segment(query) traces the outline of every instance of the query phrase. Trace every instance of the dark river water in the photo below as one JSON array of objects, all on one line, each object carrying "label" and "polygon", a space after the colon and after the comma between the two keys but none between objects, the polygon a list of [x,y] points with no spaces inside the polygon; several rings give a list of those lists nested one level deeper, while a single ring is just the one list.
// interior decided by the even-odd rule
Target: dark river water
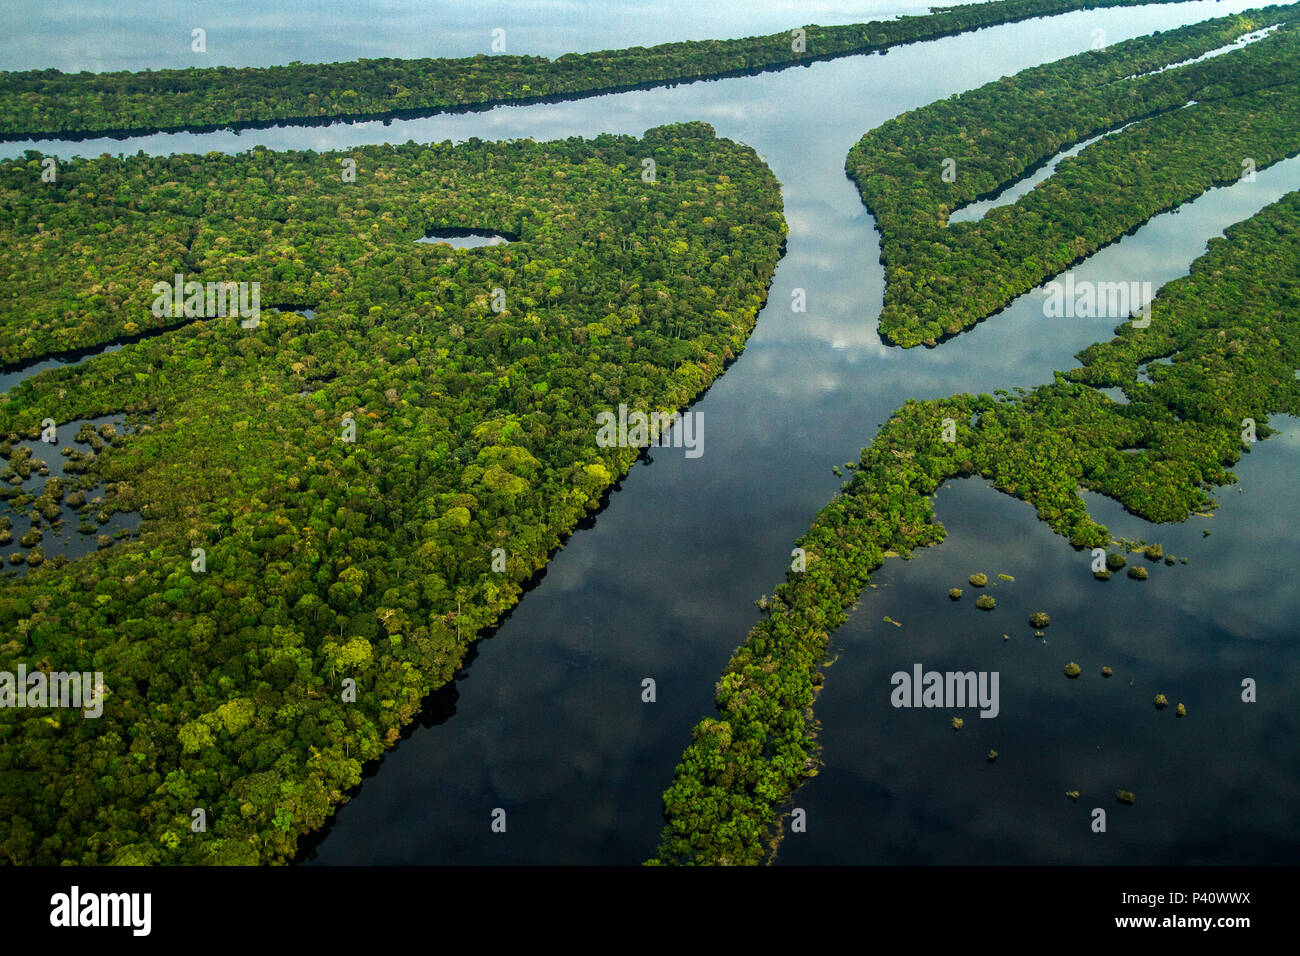
[{"label": "dark river water", "polygon": [[[39,544],[47,559],[60,554],[74,560],[101,546],[100,535],[118,538],[136,529],[143,518],[139,512],[102,512],[105,487],[101,482],[80,490],[86,502],[74,508],[64,497],[60,502],[60,516],[54,521],[42,521],[40,528],[43,536]],[[24,447],[31,450],[34,466],[29,476],[15,487],[35,498],[41,496],[51,479],[59,479],[70,490],[78,475],[63,468],[68,459],[62,453],[71,448],[82,455],[94,455],[90,444],[75,440],[85,424],[96,429],[110,423],[119,434],[128,431],[121,415],[75,420],[57,425],[55,432],[57,442],[21,439],[13,443],[14,447]],[[16,510],[6,507],[0,513],[9,517],[13,543],[5,546],[0,557],[25,552],[18,542],[33,528],[29,505]],[[26,563],[14,565],[11,559],[2,574],[25,575],[28,569]]]},{"label": "dark river water", "polygon": [[[1251,3],[1195,3],[1071,14],[784,72],[579,100],[407,121],[3,146],[9,156],[31,146],[54,155],[293,148],[335,149],[363,143],[640,133],[660,123],[697,119],[755,147],[781,180],[791,235],[748,349],[694,408],[708,424],[703,456],[662,448],[631,472],[593,523],[576,533],[493,637],[477,645],[459,678],[432,699],[420,724],[384,758],[304,855],[306,863],[638,863],[653,854],[661,827],[661,795],[698,719],[713,712],[713,684],[758,614],[753,602],[783,578],[792,544],[841,484],[831,467],[852,460],[903,400],[1044,383],[1086,345],[1110,336],[1114,319],[1045,319],[1038,293],[934,350],[885,347],[876,333],[883,283],[876,232],[843,168],[846,151],[868,129],[901,112],[1031,66],[1088,49],[1099,27],[1110,42],[1250,7]],[[808,832],[787,836],[778,863],[1294,862],[1300,843],[1296,693],[1300,667],[1295,631],[1300,601],[1289,582],[1300,548],[1285,519],[1296,497],[1300,423],[1279,419],[1281,434],[1254,446],[1215,517],[1153,528],[1093,495],[1094,515],[1118,534],[1159,542],[1189,564],[1150,566],[1150,580],[1093,581],[1087,558],[1035,520],[1032,508],[970,480],[941,489],[935,505],[950,537],[909,562],[889,559],[832,645],[834,660],[818,705],[826,766],[795,797],[808,814]],[[1164,215],[1075,269],[1077,279],[1163,283],[1183,274],[1209,238],[1300,185],[1300,160],[1291,160]],[[954,711],[892,708],[890,674],[919,663],[927,669],[999,671],[1000,715],[950,728]],[[905,6],[750,4],[719,4],[733,19],[717,36],[904,12]],[[610,24],[593,14],[587,34],[573,24],[523,52],[555,53],[710,34],[687,15],[676,34]],[[413,50],[401,29],[379,28],[383,49],[337,55],[420,55],[471,52],[451,43]],[[482,29],[494,5],[450,16],[447,35]],[[967,575],[988,572],[998,608],[978,612]],[[510,16],[538,31],[552,4],[516,3]],[[302,49],[258,51],[257,56],[313,60],[333,57],[302,39]],[[1039,608],[1053,615],[1043,642],[1025,619]],[[1107,832],[1090,831],[1092,808],[1107,810]],[[1241,702],[1242,679],[1257,680],[1257,703]],[[493,809],[507,810],[506,833],[491,831]],[[642,679],[656,680],[657,701],[642,703]],[[807,313],[791,311],[795,289],[806,293]],[[365,9],[331,14],[367,25]],[[1115,789],[1134,791],[1135,806],[1117,804]],[[1071,659],[1084,669],[1076,681],[1062,674]],[[962,602],[947,600],[952,585],[967,588]],[[1169,696],[1169,710],[1152,707],[1156,692]]]}]

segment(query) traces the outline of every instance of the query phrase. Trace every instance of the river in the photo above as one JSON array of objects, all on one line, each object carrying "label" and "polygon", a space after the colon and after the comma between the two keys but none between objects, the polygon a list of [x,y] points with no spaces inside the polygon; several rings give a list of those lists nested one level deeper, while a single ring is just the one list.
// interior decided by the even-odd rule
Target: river
[{"label": "river", "polygon": [[[901,112],[1028,67],[1088,49],[1098,27],[1110,42],[1251,7],[1250,2],[1196,3],[1069,14],[776,73],[584,99],[412,120],[3,146],[4,153],[80,154],[298,148],[335,149],[367,143],[640,133],[660,123],[699,119],[756,148],[781,180],[790,236],[767,303],[745,352],[695,407],[709,429],[703,457],[663,448],[631,472],[597,518],[575,533],[492,638],[479,643],[454,683],[433,697],[422,719],[303,852],[306,863],[636,863],[653,854],[662,823],[660,797],[699,717],[713,713],[713,684],[758,614],[753,602],[783,578],[792,544],[840,485],[831,467],[855,459],[887,415],[905,400],[1042,383],[1089,343],[1109,337],[1114,320],[1046,319],[1035,293],[934,350],[885,347],[875,330],[884,287],[876,232],[843,168],[846,152],[866,130]],[[1256,446],[1218,517],[1155,530],[1097,497],[1097,516],[1116,532],[1160,541],[1190,564],[1153,568],[1149,582],[1094,582],[1083,557],[1033,519],[1032,508],[968,480],[940,492],[937,509],[951,536],[910,563],[889,560],[831,647],[837,655],[819,704],[827,765],[795,798],[809,813],[808,832],[787,837],[778,862],[1234,862],[1294,858],[1300,839],[1295,714],[1284,705],[1300,666],[1293,625],[1300,601],[1285,584],[1300,544],[1271,513],[1296,496],[1298,424],[1285,420],[1281,435]],[[1077,278],[1162,282],[1183,274],[1209,238],[1300,184],[1300,161],[1291,160],[1161,217],[1076,268]],[[916,662],[940,669],[1003,669],[1001,715],[953,733],[943,713],[891,709],[889,675]],[[913,6],[775,5],[781,16],[728,3],[728,35],[915,10]],[[571,49],[590,49],[707,34],[680,3],[681,33],[591,19],[593,35],[559,34]],[[416,51],[386,16],[368,37],[372,56],[474,53],[439,35]],[[976,569],[1017,578],[996,584],[999,609],[986,616],[945,593]],[[478,32],[493,20],[490,9],[449,16],[447,36]],[[552,4],[511,3],[510,17],[539,29]],[[1023,622],[1039,606],[1054,614],[1044,648]],[[275,47],[261,57],[330,59],[304,37],[296,52]],[[1244,676],[1259,679],[1259,704],[1229,703]],[[1188,704],[1186,719],[1150,707],[1156,691]],[[1111,814],[1107,835],[1090,833],[1088,814],[1097,805]],[[359,31],[367,11],[333,10]],[[507,832],[491,831],[493,809],[507,810]],[[1116,805],[1114,788],[1136,792],[1135,807]],[[180,65],[160,56],[111,66]],[[1076,682],[1060,671],[1073,658],[1085,668]],[[656,702],[641,701],[645,677],[656,680]],[[795,289],[805,290],[807,313],[791,311]],[[1104,686],[1095,671],[1106,662],[1116,673]],[[563,52],[542,43],[510,52]],[[670,10],[651,14],[676,29]]]}]

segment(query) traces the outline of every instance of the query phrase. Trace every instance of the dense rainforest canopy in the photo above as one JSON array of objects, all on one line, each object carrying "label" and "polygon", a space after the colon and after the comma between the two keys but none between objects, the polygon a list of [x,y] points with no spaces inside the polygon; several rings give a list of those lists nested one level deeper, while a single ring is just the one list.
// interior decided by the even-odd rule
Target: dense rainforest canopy
[{"label": "dense rainforest canopy", "polygon": [[[468,643],[493,627],[580,519],[625,475],[639,451],[598,444],[596,412],[623,404],[648,411],[682,409],[744,348],[785,242],[779,184],[753,151],[692,122],[632,137],[370,147],[346,150],[84,159],[55,163],[35,152],[1,163],[0,365],[125,341],[122,349],[29,377],[0,398],[0,537],[28,574],[0,573],[0,671],[103,671],[108,687],[102,718],[70,710],[0,709],[0,853],[11,863],[251,863],[288,861],[458,666]],[[718,714],[699,723],[664,801],[667,824],[655,863],[757,863],[770,852],[783,804],[817,765],[813,709],[827,643],[884,557],[943,540],[929,498],[944,479],[977,475],[1021,499],[1078,548],[1113,545],[1078,493],[1096,489],[1152,521],[1177,521],[1208,507],[1242,451],[1244,421],[1265,438],[1269,413],[1300,413],[1300,193],[1232,229],[1155,300],[1151,325],[1128,324],[1036,390],[905,403],[863,451],[856,474],[798,543],[807,566],[791,571],[717,685]],[[1164,209],[1296,152],[1300,137],[1300,38],[1294,5],[1251,11],[1071,57],[909,113],[864,136],[845,163],[882,231],[887,280],[883,335],[907,347],[953,335]],[[996,0],[888,21],[548,58],[508,56],[86,74],[45,70],[0,74],[0,140],[434,113],[784,68],[1027,18],[1147,0]],[[158,313],[155,285],[174,279],[260,284],[261,323]],[[143,514],[137,534],[74,560],[42,551],[40,530],[58,525],[65,505],[88,515]],[[1016,182],[1062,148],[1110,132],[1027,197],[974,223],[948,223],[952,211]],[[60,476],[43,482],[29,447],[45,423],[96,422],[123,415],[124,428],[83,426]],[[415,241],[444,229],[499,232],[510,244],[464,251]],[[1178,65],[1269,25],[1276,33],[1225,57]]]},{"label": "dense rainforest canopy", "polygon": [[771,35],[722,40],[687,41],[549,58],[500,54],[454,59],[369,59],[333,64],[293,64],[260,68],[201,67],[152,71],[66,74],[53,69],[0,73],[0,138],[14,139],[61,135],[129,134],[298,121],[425,115],[436,112],[692,81],[754,71],[778,69],[841,56],[884,51],[890,47],[1073,10],[1173,2],[1182,0],[994,0],[935,9],[931,14],[836,26],[811,26]]},{"label": "dense rainforest canopy", "polygon": [[[555,548],[634,462],[639,449],[597,446],[596,411],[623,403],[648,411],[680,409],[701,393],[746,343],[785,241],[780,186],[751,148],[715,138],[710,126],[690,122],[632,137],[363,147],[342,153],[276,152],[85,159],[62,164],[49,184],[36,154],[0,164],[5,299],[0,306],[0,350],[7,362],[108,340],[144,326],[177,327],[72,366],[34,374],[0,397],[0,437],[35,438],[45,417],[61,423],[122,411],[128,427],[82,461],[113,507],[142,511],[140,535],[73,561],[54,557],[22,578],[0,576],[0,670],[102,671],[108,688],[102,718],[72,710],[0,709],[0,852],[13,863],[270,862],[292,858],[300,835],[321,825],[432,691],[450,679],[471,640],[498,621]],[[152,287],[178,274],[201,281],[259,282],[264,312],[254,328],[235,318],[155,318]],[[445,227],[485,229],[516,237],[510,244],[464,251],[415,241]],[[207,832],[191,831],[194,809],[206,810]]]},{"label": "dense rainforest canopy", "polygon": [[[1210,243],[1189,274],[1161,288],[1148,327],[1125,324],[1114,338],[1080,352],[1082,365],[1031,391],[908,402],[881,428],[846,487],[817,517],[798,545],[806,551],[806,571],[791,571],[717,683],[718,715],[701,720],[663,798],[667,820],[656,863],[759,863],[770,853],[782,807],[802,780],[816,773],[815,725],[812,714],[830,633],[839,627],[886,551],[906,552],[944,539],[944,528],[934,517],[930,497],[945,479],[978,475],[1034,506],[1040,518],[1078,547],[1107,548],[1111,535],[1090,517],[1078,489],[1100,491],[1149,521],[1170,522],[1214,505],[1206,489],[1233,481],[1229,468],[1249,446],[1247,423],[1263,438],[1269,413],[1300,415],[1300,192],[1293,192]],[[1130,403],[1113,402],[1099,388],[1120,387]],[[954,441],[943,441],[945,420],[955,425]]]},{"label": "dense rainforest canopy", "polygon": [[[901,346],[931,345],[980,321],[1158,213],[1300,151],[1300,5],[1255,10],[1125,42],[1031,69],[896,117],[868,133],[852,148],[845,164],[879,228],[887,283],[879,327],[883,336]],[[1055,173],[1013,204],[995,207],[980,221],[948,223],[951,212],[1017,181],[1068,146],[1127,125],[1060,163]],[[1234,51],[1171,69],[1161,69],[1221,47],[1249,32],[1276,25],[1276,32]]]}]

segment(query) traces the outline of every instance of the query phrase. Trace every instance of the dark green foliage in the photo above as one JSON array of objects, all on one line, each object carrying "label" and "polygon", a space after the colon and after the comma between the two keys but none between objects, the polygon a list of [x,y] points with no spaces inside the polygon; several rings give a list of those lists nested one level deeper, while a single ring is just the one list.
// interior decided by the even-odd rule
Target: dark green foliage
[{"label": "dark green foliage", "polygon": [[[880,322],[881,334],[901,346],[929,345],[969,327],[1159,213],[1196,197],[1208,188],[1240,179],[1244,156],[1261,168],[1300,151],[1300,33],[1294,4],[1251,11],[1129,41],[1034,68],[904,114],[867,133],[851,150],[845,164],[880,229],[887,284]],[[981,221],[948,223],[950,212],[1017,181],[1065,147],[1132,123],[1059,164],[1055,173],[1014,204],[993,208]],[[1277,23],[1286,24],[1274,34],[1234,52],[1162,72],[1150,72],[1227,44],[1244,33]],[[955,181],[944,181],[944,160],[955,161]]]},{"label": "dark green foliage", "polygon": [[[0,579],[0,670],[41,663],[56,670],[102,670],[109,695],[97,721],[74,711],[0,710],[0,851],[14,863],[273,862],[293,857],[299,835],[321,825],[433,690],[451,679],[470,640],[497,622],[557,546],[635,461],[638,449],[597,447],[595,413],[607,408],[681,409],[746,345],[785,239],[779,184],[750,148],[715,138],[707,124],[683,124],[632,137],[358,148],[344,154],[304,152],[82,160],[65,165],[58,183],[43,190],[27,158],[0,164],[3,244],[18,280],[0,307],[0,346],[9,358],[109,340],[128,322],[153,324],[150,285],[174,275],[261,282],[262,303],[310,303],[316,316],[266,312],[251,330],[234,318],[203,319],[75,365],[36,374],[0,397],[0,432],[26,432],[48,415],[61,422],[125,411],[126,434],[109,433],[86,467],[108,486],[106,503],[143,512],[140,540],[118,542],[68,565]],[[414,242],[438,226],[487,228],[519,237],[512,244],[466,251]],[[207,833],[190,832],[194,807],[207,809]],[[357,160],[356,183],[341,181],[341,157]],[[642,157],[657,160],[656,183],[641,181]],[[343,678],[356,680],[356,703],[341,701]],[[490,570],[494,547],[506,550],[506,572]],[[356,421],[356,443],[342,441],[343,418]],[[206,572],[192,570],[193,548],[206,549]],[[492,311],[493,288],[505,289],[507,309]]]},{"label": "dark green foliage", "polygon": [[667,823],[657,863],[756,863],[762,860],[781,806],[800,780],[816,772],[814,729],[810,712],[823,676],[819,672],[829,633],[837,629],[886,550],[905,551],[943,539],[943,528],[933,520],[929,499],[943,477],[959,470],[956,446],[935,441],[917,452],[909,435],[941,433],[942,418],[956,411],[935,403],[908,403],[863,455],[860,469],[849,484],[851,490],[830,502],[798,544],[807,553],[807,571],[789,574],[770,602],[771,615],[759,622],[733,657],[717,687],[719,717],[702,720],[664,798]]},{"label": "dark green foliage", "polygon": [[[1213,504],[1205,489],[1233,481],[1227,467],[1240,458],[1242,418],[1264,422],[1270,412],[1300,413],[1300,229],[1300,192],[1293,192],[1210,243],[1189,274],[1161,289],[1150,328],[1123,327],[1117,337],[1079,353],[1083,366],[1033,390],[998,400],[967,395],[905,404],[880,430],[846,489],[821,511],[799,545],[807,551],[808,572],[790,575],[777,591],[771,614],[754,627],[718,682],[718,717],[702,720],[664,798],[667,823],[655,862],[684,863],[758,863],[769,854],[780,809],[803,779],[817,773],[813,708],[829,634],[839,627],[886,550],[906,551],[943,540],[944,528],[935,521],[929,499],[942,480],[976,474],[1035,506],[1041,519],[1080,547],[1105,547],[1111,537],[1091,519],[1077,490],[1082,486],[1102,492],[1149,521],[1179,521]],[[1174,356],[1149,385],[1138,382],[1137,365],[1154,355]],[[1116,404],[1095,389],[1110,386],[1123,387],[1132,404]],[[957,421],[957,442],[941,441],[944,418]],[[1036,611],[1029,623],[1047,627],[1048,614]],[[1121,451],[1136,444],[1144,449],[1135,457]]]},{"label": "dark green foliage", "polygon": [[1180,0],[994,0],[990,2],[935,9],[933,14],[826,27],[806,26],[804,51],[796,51],[791,31],[741,39],[690,41],[562,56],[553,61],[539,56],[483,55],[458,59],[378,59],[329,64],[294,64],[261,68],[197,68],[134,72],[66,74],[53,69],[0,73],[0,137],[14,138],[40,135],[147,132],[290,121],[373,118],[394,115],[418,115],[504,103],[694,81],[732,74],[784,68],[818,60],[885,50],[892,46],[956,34],[988,26],[1078,10]]}]

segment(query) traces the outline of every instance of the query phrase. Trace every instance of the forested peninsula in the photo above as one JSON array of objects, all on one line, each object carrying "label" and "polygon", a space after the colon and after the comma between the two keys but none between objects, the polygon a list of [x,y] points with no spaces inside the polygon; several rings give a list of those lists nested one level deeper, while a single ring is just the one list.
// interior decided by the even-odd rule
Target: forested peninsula
[{"label": "forested peninsula", "polygon": [[[1214,186],[1234,182],[1300,150],[1300,4],[1259,9],[1129,41],[1034,68],[904,114],[867,133],[852,149],[845,163],[880,231],[886,285],[880,335],[900,346],[932,345],[969,327],[1163,211],[1173,208]],[[948,215],[964,205],[1002,191],[1066,147],[1130,124],[1061,162],[1055,173],[1013,204],[995,207],[980,221],[948,223]],[[1229,53],[1166,70],[1268,26],[1275,32]]]},{"label": "forested peninsula", "polygon": [[939,38],[991,26],[1086,9],[1174,2],[1183,0],[994,0],[984,3],[934,8],[930,14],[839,26],[810,26],[769,35],[725,40],[683,41],[652,46],[569,54],[555,58],[501,54],[462,58],[368,59],[339,63],[240,68],[204,67],[135,72],[65,73],[54,69],[0,72],[0,139],[142,135],[153,132],[419,116],[446,111],[489,108],[494,105],[560,99],[780,69],[849,55],[882,52],[893,46]]},{"label": "forested peninsula", "polygon": [[[1148,327],[1126,322],[1114,338],[1078,353],[1081,365],[1030,391],[908,402],[885,424],[861,456],[859,469],[797,544],[806,551],[806,571],[791,571],[717,683],[718,715],[701,720],[663,798],[667,822],[654,864],[758,864],[774,852],[781,815],[796,787],[818,771],[813,711],[830,634],[841,625],[887,551],[903,553],[942,541],[945,531],[932,512],[931,497],[944,480],[980,475],[1000,491],[1032,503],[1040,518],[1077,547],[1106,548],[1112,544],[1108,530],[1091,519],[1078,489],[1098,491],[1152,522],[1175,522],[1215,505],[1207,490],[1234,481],[1229,469],[1255,438],[1270,435],[1265,419],[1272,413],[1300,415],[1300,192],[1293,192],[1211,241],[1188,275],[1161,288]],[[1130,403],[1115,403],[1098,389],[1120,387]],[[954,440],[944,441],[946,423]]]},{"label": "forested peninsula", "polygon": [[[494,626],[579,520],[593,511],[641,453],[639,448],[598,446],[596,415],[601,408],[680,409],[699,396],[745,346],[786,240],[779,183],[750,147],[717,138],[709,125],[688,122],[633,137],[364,147],[336,153],[278,152],[81,159],[59,165],[57,181],[44,183],[38,155],[0,163],[0,226],[6,257],[0,337],[7,360],[112,338],[129,324],[155,323],[152,286],[174,278],[261,283],[262,317],[252,328],[232,316],[171,319],[176,328],[71,366],[40,372],[0,395],[0,454],[13,457],[47,417],[62,423],[122,413],[128,427],[81,459],[87,477],[106,487],[102,508],[143,513],[139,534],[76,560],[49,558],[22,578],[0,576],[0,670],[104,672],[103,716],[28,708],[0,708],[0,853],[13,864],[264,863],[291,860],[301,835],[320,826],[436,688],[450,680],[471,641]],[[466,251],[415,241],[438,229],[490,229],[515,241]],[[54,502],[73,490],[64,484],[41,495]],[[9,496],[8,508],[30,508],[30,496]],[[195,810],[205,811],[206,831],[194,832]]]}]

